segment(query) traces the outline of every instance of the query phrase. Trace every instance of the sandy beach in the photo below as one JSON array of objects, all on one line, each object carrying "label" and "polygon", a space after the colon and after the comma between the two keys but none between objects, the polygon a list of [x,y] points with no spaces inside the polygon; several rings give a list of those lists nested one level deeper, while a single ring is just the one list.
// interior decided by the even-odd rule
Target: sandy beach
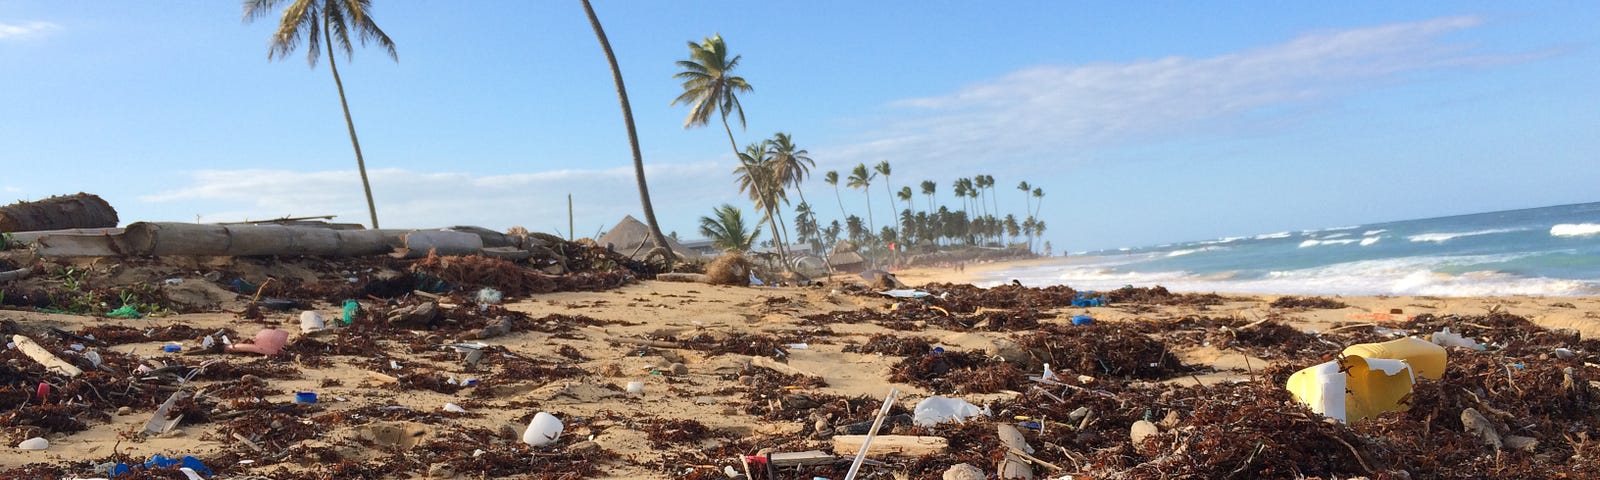
[{"label": "sandy beach", "polygon": [[[30,427],[16,409],[7,417],[0,471],[94,476],[93,463],[191,454],[231,478],[340,478],[494,477],[525,472],[535,478],[724,478],[725,466],[743,472],[740,455],[831,449],[830,431],[869,420],[891,387],[902,393],[894,412],[905,412],[923,398],[945,394],[979,405],[1023,405],[1044,399],[1020,377],[981,392],[960,386],[978,372],[914,382],[895,375],[914,351],[884,352],[899,339],[919,340],[948,352],[975,352],[984,367],[1037,375],[1035,361],[1015,358],[1016,343],[1071,328],[1073,315],[1092,315],[1097,328],[1134,329],[1165,344],[1160,362],[1177,361],[1183,373],[1132,376],[1056,363],[1057,372],[1090,390],[1233,385],[1275,370],[1290,371],[1329,359],[1329,347],[1287,352],[1269,345],[1232,346],[1214,341],[1179,342],[1183,334],[1208,338],[1242,325],[1279,324],[1330,345],[1348,340],[1320,332],[1383,337],[1373,329],[1380,324],[1414,335],[1432,332],[1406,329],[1413,316],[1478,318],[1492,312],[1514,314],[1548,329],[1571,329],[1586,339],[1600,335],[1600,298],[1341,297],[1343,308],[1273,308],[1274,295],[1225,295],[1215,301],[1115,302],[1105,307],[1033,306],[978,299],[981,291],[963,291],[967,300],[900,301],[840,283],[809,287],[743,287],[644,281],[607,291],[537,294],[499,306],[477,305],[449,296],[437,302],[448,318],[475,318],[448,312],[476,309],[490,317],[518,318],[509,334],[481,340],[463,338],[462,328],[406,329],[359,321],[339,332],[302,336],[298,311],[267,312],[263,320],[240,320],[247,298],[229,298],[214,312],[128,320],[0,309],[8,334],[23,333],[62,353],[74,341],[48,332],[101,332],[102,346],[89,345],[114,366],[83,376],[144,390],[104,402],[127,408],[53,407],[70,419]],[[202,352],[197,338],[224,328],[246,338],[262,327],[294,332],[287,353],[269,356]],[[936,478],[945,465],[973,456],[949,454],[922,461],[883,453],[870,478]],[[1042,260],[947,269],[907,269],[897,275],[913,286],[969,280],[978,274]],[[181,388],[200,397],[180,407],[186,414],[167,434],[139,435],[162,399]],[[558,441],[531,448],[521,442],[522,431],[537,412],[549,412],[567,424]],[[1036,455],[1063,469],[1039,474],[1119,471],[1068,460],[1096,455],[1095,450],[1061,447]],[[38,402],[15,380],[37,364],[14,349],[6,351],[9,400]],[[1107,414],[1101,440],[1077,440],[1104,449],[1127,442],[1126,414]],[[43,400],[50,406],[84,403],[84,395],[110,395],[72,387],[73,380],[54,376],[57,393]],[[121,370],[137,364],[203,371],[188,382],[163,383],[159,374]],[[483,341],[484,359],[472,366],[448,344]],[[886,432],[951,436],[946,430],[892,424]],[[11,447],[35,434],[51,442],[45,451],[20,451]],[[831,465],[806,472],[782,470],[779,479],[842,474]],[[311,308],[332,320],[341,314],[339,305],[320,303]],[[1041,431],[1028,430],[1035,444],[1066,445]],[[296,405],[295,392],[316,392],[317,404]],[[993,457],[996,446],[968,445],[982,458]],[[996,289],[1006,299],[1043,298]],[[127,327],[118,342],[103,337],[117,327]],[[629,382],[642,382],[642,393],[627,393]],[[181,352],[161,352],[170,339]]]}]

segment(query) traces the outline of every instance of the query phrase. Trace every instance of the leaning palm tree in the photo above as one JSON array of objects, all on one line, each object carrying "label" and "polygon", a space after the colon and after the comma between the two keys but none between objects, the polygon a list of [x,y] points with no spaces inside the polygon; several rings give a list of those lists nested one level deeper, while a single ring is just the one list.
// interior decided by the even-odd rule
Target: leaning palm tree
[{"label": "leaning palm tree", "polygon": [[996,182],[995,178],[991,175],[982,175],[984,184],[989,190],[989,194],[993,208],[991,215],[994,216],[999,216],[998,199],[998,195],[995,194],[994,189]]},{"label": "leaning palm tree", "polygon": [[[895,214],[898,210],[894,201],[894,191],[890,181],[890,177],[892,170],[889,162],[885,160],[877,164],[874,168],[875,172],[883,176],[889,203],[891,207],[891,214]],[[891,221],[890,224],[895,224]],[[892,215],[891,220],[894,218]]]},{"label": "leaning palm tree", "polygon": [[[736,113],[742,128],[746,126],[744,114],[737,94],[752,92],[753,88],[744,78],[731,74],[743,56],[735,55],[730,58],[725,43],[719,33],[698,43],[688,42],[691,58],[675,62],[684,71],[674,74],[674,78],[682,79],[683,93],[673,100],[672,105],[681,103],[691,106],[691,111],[685,121],[684,127],[688,128],[707,125],[712,113],[718,113],[729,139],[731,149],[737,159],[740,153],[728,122],[729,113]],[[769,225],[774,232],[779,231],[776,222],[769,214]],[[781,263],[786,264],[781,247],[777,249]],[[764,185],[757,184],[754,188],[761,189]],[[765,197],[766,193],[757,193],[761,197]]]},{"label": "leaning palm tree", "polygon": [[870,193],[868,189],[872,180],[876,177],[876,173],[871,173],[863,163],[858,163],[849,176],[847,186],[851,188],[860,188],[866,195],[868,214],[869,212],[868,222],[866,231],[870,233],[876,229],[870,201]]},{"label": "leaning palm tree", "polygon": [[839,192],[838,185],[840,178],[837,171],[827,171],[824,176],[824,182],[834,187],[836,194],[836,200],[841,210],[841,219],[848,217],[842,204],[842,198]]},{"label": "leaning palm tree", "polygon": [[759,227],[749,228],[743,218],[741,210],[729,204],[724,204],[713,209],[713,217],[699,217],[699,233],[713,240],[713,246],[729,251],[744,252],[749,250],[761,233]]},{"label": "leaning palm tree", "polygon": [[[308,66],[315,67],[320,54],[319,47],[326,46],[329,65],[338,91],[349,135],[353,146],[373,228],[380,228],[362,153],[334,57],[335,44],[350,58],[353,54],[350,32],[354,29],[360,42],[365,45],[370,41],[385,50],[392,59],[398,61],[394,43],[371,19],[371,0],[293,0],[283,11],[278,27],[269,44],[269,60],[282,59],[292,54],[302,41],[306,44]],[[272,9],[286,0],[245,0],[243,18],[248,22],[267,15]]]},{"label": "leaning palm tree", "polygon": [[1038,200],[1034,207],[1033,216],[1037,217],[1042,206],[1042,199],[1045,194],[1042,188],[1035,187],[1033,191],[1031,196]]},{"label": "leaning palm tree", "polygon": [[641,151],[628,97],[619,67],[606,35],[589,1],[581,0],[582,5],[605,55],[615,83],[629,141],[643,212],[652,242],[655,248],[663,251],[670,265],[676,261],[676,255],[667,244],[655,216],[647,184]]}]

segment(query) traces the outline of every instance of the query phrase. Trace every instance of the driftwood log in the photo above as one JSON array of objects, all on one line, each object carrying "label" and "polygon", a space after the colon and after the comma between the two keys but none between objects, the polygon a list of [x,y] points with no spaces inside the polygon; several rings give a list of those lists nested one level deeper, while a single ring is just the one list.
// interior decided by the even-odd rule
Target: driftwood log
[{"label": "driftwood log", "polygon": [[20,202],[0,208],[0,232],[13,232],[83,228],[109,228],[117,226],[118,218],[116,211],[104,200],[93,194],[80,193],[72,195],[57,196],[31,202]]}]

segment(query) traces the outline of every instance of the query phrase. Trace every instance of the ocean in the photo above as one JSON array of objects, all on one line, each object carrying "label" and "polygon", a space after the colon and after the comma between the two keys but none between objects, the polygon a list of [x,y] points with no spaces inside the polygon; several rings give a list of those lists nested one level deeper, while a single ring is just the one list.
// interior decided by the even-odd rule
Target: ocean
[{"label": "ocean", "polygon": [[1140,287],[1160,285],[1177,292],[1270,293],[1305,295],[1399,295],[1468,296],[1529,295],[1558,296],[1600,295],[1600,202],[1403,221],[1279,232],[1144,247],[1085,252],[1052,263],[988,272],[975,284],[986,287],[1017,280],[1029,286],[1066,285],[1081,290],[1108,290],[1130,285]]}]

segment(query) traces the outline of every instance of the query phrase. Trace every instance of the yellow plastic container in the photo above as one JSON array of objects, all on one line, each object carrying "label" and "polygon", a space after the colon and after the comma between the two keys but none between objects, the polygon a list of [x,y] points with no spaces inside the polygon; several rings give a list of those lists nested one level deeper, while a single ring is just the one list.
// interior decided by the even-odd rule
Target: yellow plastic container
[{"label": "yellow plastic container", "polygon": [[1411,393],[1414,382],[1410,364],[1399,360],[1383,359],[1370,359],[1352,355],[1298,371],[1289,378],[1286,387],[1298,401],[1306,404],[1316,413],[1345,422],[1354,422],[1386,412],[1406,410],[1409,406],[1400,402]]},{"label": "yellow plastic container", "polygon": [[1447,353],[1443,347],[1415,337],[1408,337],[1386,342],[1352,345],[1343,350],[1342,355],[1357,355],[1365,358],[1402,360],[1410,364],[1413,372],[1418,376],[1430,379],[1439,379],[1445,371]]}]

